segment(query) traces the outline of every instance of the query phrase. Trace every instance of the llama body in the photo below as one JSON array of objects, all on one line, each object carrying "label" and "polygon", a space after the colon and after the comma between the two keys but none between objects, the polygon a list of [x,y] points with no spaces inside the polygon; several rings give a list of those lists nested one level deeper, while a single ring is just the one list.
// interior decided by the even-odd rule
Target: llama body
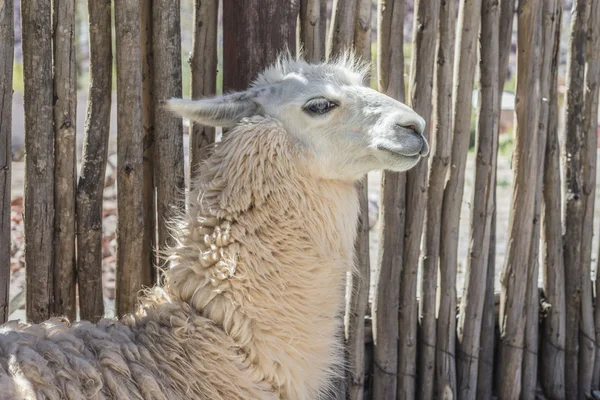
[{"label": "llama body", "polygon": [[[344,303],[345,275],[353,269],[355,232],[359,208],[355,182],[368,170],[386,168],[405,170],[413,166],[426,151],[426,142],[413,132],[405,133],[403,126],[420,131],[424,122],[413,111],[381,94],[361,91],[362,77],[348,58],[337,63],[312,66],[296,60],[284,60],[262,75],[251,90],[217,100],[177,103],[172,107],[181,114],[207,124],[235,126],[224,141],[214,148],[190,194],[187,214],[173,221],[174,246],[166,251],[172,266],[165,274],[165,287],[154,289],[141,299],[141,313],[118,320],[102,320],[97,326],[84,322],[71,325],[56,319],[36,326],[10,323],[0,328],[0,398],[20,398],[261,399],[313,399],[326,394],[342,355],[338,342],[339,315]],[[284,96],[287,108],[269,103],[272,96]],[[285,96],[303,86],[307,92],[303,98]],[[382,105],[391,107],[392,112],[376,111]],[[339,98],[362,111],[358,115]],[[363,141],[374,145],[363,150]],[[327,107],[338,113],[327,115]],[[294,114],[297,104],[301,114]],[[320,79],[314,88],[311,81]],[[320,132],[322,126],[332,127]]]}]

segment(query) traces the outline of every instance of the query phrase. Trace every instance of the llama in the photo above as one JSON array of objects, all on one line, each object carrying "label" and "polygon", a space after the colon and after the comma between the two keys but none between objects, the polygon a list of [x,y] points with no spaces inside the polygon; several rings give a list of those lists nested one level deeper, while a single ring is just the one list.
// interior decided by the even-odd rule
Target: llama
[{"label": "llama", "polygon": [[426,122],[409,107],[363,85],[366,69],[351,56],[342,56],[336,62],[313,64],[283,56],[256,79],[247,91],[194,101],[172,99],[167,106],[179,115],[202,124],[232,128],[222,142],[216,144],[193,185],[185,214],[173,220],[174,245],[164,251],[171,267],[165,271],[165,284],[148,291],[140,300],[140,312],[119,319],[103,319],[97,324],[54,318],[37,326],[10,322],[0,328],[0,398],[99,399],[312,399],[328,395],[330,381],[342,360],[339,338],[339,316],[344,304],[344,278],[354,265],[354,245],[359,207],[355,184],[368,171],[382,169],[405,171],[416,165],[430,150],[422,134]]}]

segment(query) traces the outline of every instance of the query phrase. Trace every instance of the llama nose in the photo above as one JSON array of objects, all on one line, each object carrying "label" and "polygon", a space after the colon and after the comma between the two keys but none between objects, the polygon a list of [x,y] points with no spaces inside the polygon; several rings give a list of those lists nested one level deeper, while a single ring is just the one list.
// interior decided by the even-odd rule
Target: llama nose
[{"label": "llama nose", "polygon": [[426,138],[422,134],[422,130],[419,126],[415,124],[403,125],[398,124],[397,127],[401,128],[401,131],[406,133],[421,141],[421,150],[417,153],[423,157],[427,157],[430,151],[428,142]]}]

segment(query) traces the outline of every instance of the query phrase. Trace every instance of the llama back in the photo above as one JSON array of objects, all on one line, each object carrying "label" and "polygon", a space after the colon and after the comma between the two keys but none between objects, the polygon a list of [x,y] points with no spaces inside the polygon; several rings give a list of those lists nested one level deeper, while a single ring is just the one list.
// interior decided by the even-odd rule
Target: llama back
[{"label": "llama back", "polygon": [[0,333],[0,400],[21,398],[26,399],[46,398],[51,399],[230,399],[237,398],[260,399],[272,398],[272,394],[263,392],[244,375],[244,360],[233,342],[210,321],[197,315],[189,306],[179,303],[162,303],[146,309],[143,317],[127,316],[121,321],[104,319],[97,324],[86,322],[72,324],[66,319],[54,318],[35,326],[12,321],[2,326]]}]

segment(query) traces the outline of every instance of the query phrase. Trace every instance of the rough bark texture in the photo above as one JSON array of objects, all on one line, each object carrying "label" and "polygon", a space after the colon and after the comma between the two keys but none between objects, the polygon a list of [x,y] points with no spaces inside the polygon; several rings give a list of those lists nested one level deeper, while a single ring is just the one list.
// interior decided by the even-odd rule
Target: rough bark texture
[{"label": "rough bark texture", "polygon": [[540,87],[540,98],[538,102],[539,110],[537,148],[535,157],[538,167],[535,194],[532,236],[529,253],[526,304],[525,350],[523,358],[522,398],[535,398],[538,374],[539,322],[539,290],[538,285],[541,229],[541,210],[543,193],[543,181],[547,136],[547,127],[549,107],[549,98],[551,94],[551,85],[557,82],[552,80],[552,71],[554,60],[558,58],[558,45],[555,37],[557,25],[560,20],[555,20],[555,1],[547,1],[542,4],[542,25],[540,51],[536,57],[541,58]]},{"label": "rough bark texture", "polygon": [[152,42],[153,50],[153,95],[155,104],[154,117],[155,137],[154,166],[154,177],[157,193],[157,212],[158,244],[159,248],[172,244],[171,236],[166,222],[182,211],[184,207],[184,192],[185,188],[182,119],[163,108],[162,103],[171,98],[180,98],[182,94],[180,11],[180,3],[167,0],[153,0]]},{"label": "rough bark texture", "polygon": [[110,127],[110,118],[112,83],[111,7],[111,1],[88,0],[90,43],[89,99],[87,107],[81,169],[77,189],[77,245],[79,249],[86,249],[77,253],[77,274],[79,298],[84,300],[79,303],[81,319],[95,321],[104,316],[104,309],[102,289],[102,213],[104,184]]},{"label": "rough bark texture", "polygon": [[41,322],[49,317],[53,308],[54,280],[53,272],[54,248],[54,140],[53,115],[52,46],[50,2],[45,0],[22,0],[21,5],[21,13],[23,44],[23,59],[26,162],[25,171],[25,221],[27,292],[27,320],[36,323]]},{"label": "rough bark texture", "polygon": [[502,292],[500,316],[501,341],[497,374],[499,398],[518,398],[521,393],[522,370],[526,316],[525,312],[529,254],[531,239],[536,183],[537,164],[536,157],[539,88],[539,75],[540,61],[536,51],[539,47],[540,35],[535,32],[540,30],[541,3],[536,0],[519,1],[518,27],[517,89],[515,147],[513,154],[513,166],[515,173],[513,184],[513,195],[510,214],[507,252],[502,279]]},{"label": "rough bark texture", "polygon": [[[345,322],[345,331],[347,358],[348,393],[347,398],[351,400],[362,400],[364,396],[365,372],[365,316],[368,305],[370,282],[369,230],[368,193],[368,175],[357,186],[360,202],[360,212],[356,245],[357,270],[355,274],[350,274],[348,284],[350,290],[346,307]],[[357,21],[355,25],[354,42],[357,53],[361,55],[365,61],[370,61],[371,40],[370,42],[371,0],[358,0]]]},{"label": "rough bark texture", "polygon": [[448,351],[445,357],[445,372],[443,395],[456,393],[455,382],[456,373],[454,364],[450,360],[454,354],[455,316],[456,302],[455,283],[457,268],[458,230],[460,215],[460,209],[463,197],[465,167],[469,144],[472,91],[477,57],[477,49],[476,42],[480,24],[481,0],[461,0],[459,10],[457,36],[454,65],[452,117],[452,141],[451,164],[448,181],[444,190],[443,199],[440,236],[440,269],[445,271],[443,276],[447,281],[441,289],[440,314],[440,329],[446,329],[448,340],[440,351]]},{"label": "rough bark texture", "polygon": [[[194,17],[194,34],[192,52],[189,60],[191,68],[191,94],[193,100],[205,97],[216,95],[217,63],[217,52],[218,0],[195,0]],[[200,173],[200,163],[209,157],[209,145],[215,142],[215,128],[197,124],[190,124],[190,187],[196,175]]]},{"label": "rough bark texture", "polygon": [[[302,46],[304,57],[308,62],[317,62],[322,61],[325,57],[325,49],[324,32],[327,18],[326,11],[326,0],[300,0],[300,16],[299,20],[300,24],[300,45]],[[324,8],[322,4],[325,4],[325,13],[320,12]]]},{"label": "rough bark texture", "polygon": [[[495,276],[496,233],[496,222],[497,214],[495,208],[492,217],[487,273],[484,304],[483,305],[482,320],[480,334],[480,343],[479,358],[477,378],[477,386],[476,399],[492,399],[493,385],[495,358],[495,345],[497,313],[495,311],[495,294],[494,290]],[[492,199],[494,206],[496,203],[496,182],[492,182]]]},{"label": "rough bark texture", "polygon": [[444,394],[455,394],[456,381],[455,368],[456,278],[456,270],[449,270],[446,265],[439,265],[441,213],[444,189],[450,161],[452,142],[452,101],[454,48],[456,19],[456,2],[451,0],[442,0],[440,4],[439,27],[437,38],[437,59],[435,69],[435,86],[433,106],[432,152],[428,186],[428,194],[423,248],[424,256],[423,264],[421,313],[429,323],[435,323],[436,311],[436,299],[437,269],[440,268],[439,286],[440,300],[436,331],[435,379],[436,381],[435,394],[440,397]]},{"label": "rough bark texture", "polygon": [[[542,240],[541,244],[543,276],[543,286],[545,301],[551,305],[542,321],[540,336],[540,384],[545,397],[556,399],[565,398],[565,331],[566,327],[565,306],[565,288],[562,244],[560,159],[558,137],[558,104],[557,91],[558,57],[552,60],[550,82],[541,81],[541,90],[548,84],[548,104],[546,108],[543,103],[540,112],[540,124],[547,124],[543,182],[542,223]],[[554,54],[558,55],[558,45],[560,38],[560,26],[563,4],[562,0],[544,3],[544,30],[550,21],[557,26],[554,35]]]},{"label": "rough bark texture", "polygon": [[594,222],[594,204],[595,200],[598,139],[598,98],[600,75],[600,3],[596,1],[590,4],[586,50],[585,82],[584,103],[584,122],[585,142],[582,150],[584,159],[582,188],[584,205],[582,256],[582,318],[580,336],[580,350],[579,359],[580,379],[579,383],[580,397],[591,398],[592,383],[596,353],[596,336],[594,320],[593,299],[591,276],[593,226]]},{"label": "rough bark texture", "polygon": [[54,258],[54,300],[53,314],[64,315],[72,320],[76,318],[75,284],[76,279],[75,248],[76,200],[76,115],[77,87],[75,61],[75,0],[52,0],[53,11],[54,93],[55,164],[55,176],[54,191],[55,195]]},{"label": "rough bark texture", "polygon": [[117,69],[117,88],[118,170],[117,176],[118,192],[118,208],[123,211],[118,214],[117,255],[116,312],[119,316],[136,310],[138,292],[142,287],[142,274],[140,261],[146,254],[143,246],[144,238],[143,179],[143,139],[142,116],[142,74],[141,31],[140,27],[141,13],[138,0],[121,0],[115,3],[115,25],[117,41],[116,51]]},{"label": "rough bark texture", "polygon": [[356,20],[357,6],[359,0],[333,0],[333,7],[330,27],[328,31],[327,52],[327,59],[334,57],[347,50],[351,50],[353,46],[354,30],[354,25]]},{"label": "rough bark texture", "polygon": [[580,374],[578,369],[579,337],[581,318],[583,271],[581,254],[583,237],[583,220],[585,212],[582,187],[584,157],[585,135],[583,124],[585,57],[586,53],[587,25],[589,2],[581,0],[576,0],[573,4],[570,38],[570,53],[568,59],[565,131],[561,152],[564,178],[563,187],[563,197],[565,201],[563,213],[563,244],[565,275],[566,301],[566,348],[565,371],[565,393],[567,398],[578,398],[578,383]]},{"label": "rough bark texture", "polygon": [[6,322],[9,314],[10,257],[11,236],[11,165],[12,159],[11,154],[12,110],[13,70],[14,46],[14,18],[13,1],[6,0],[0,8],[0,324]]},{"label": "rough bark texture", "polygon": [[157,282],[157,266],[159,262],[156,252],[157,247],[156,216],[156,190],[154,182],[154,144],[155,140],[154,117],[153,74],[152,27],[152,0],[140,0],[141,25],[142,83],[142,119],[144,156],[143,157],[143,190],[144,228],[143,247],[144,251],[147,255],[141,259],[141,284],[150,287]]},{"label": "rough bark texture", "polygon": [[[400,276],[402,268],[403,238],[399,232],[404,232],[405,200],[405,174],[383,171],[381,184],[380,233],[378,256],[378,276],[376,282],[374,300],[372,306],[374,348],[372,396],[374,400],[395,399],[397,387],[398,347],[398,315]],[[378,0],[378,31],[377,50],[378,86],[380,91],[400,101],[404,101],[405,93],[404,78],[404,61],[403,52],[398,50],[397,43],[403,43],[404,0]]]},{"label": "rough bark texture", "polygon": [[[264,67],[274,62],[279,53],[287,48],[291,53],[296,47],[296,27],[299,5],[297,1],[286,2],[282,3],[276,0],[250,0],[240,3],[236,0],[223,0],[223,67],[224,71],[223,80],[224,91],[235,90],[245,90],[250,82],[262,71]],[[348,33],[352,39],[353,30]]]},{"label": "rough bark texture", "polygon": [[479,366],[480,336],[485,298],[492,218],[494,209],[494,189],[496,170],[496,159],[498,143],[499,103],[498,81],[499,73],[499,5],[497,0],[483,0],[481,10],[481,30],[479,38],[479,73],[476,148],[476,165],[474,173],[474,187],[471,205],[469,251],[465,273],[466,279],[460,308],[457,335],[458,340],[457,359],[458,399],[476,399]]},{"label": "rough bark texture", "polygon": [[[400,288],[400,298],[399,329],[398,372],[398,396],[402,398],[412,398],[416,395],[421,399],[429,399],[433,394],[433,383],[435,359],[435,322],[425,316],[424,335],[418,335],[418,303],[416,295],[418,281],[417,276],[420,254],[423,223],[427,199],[427,180],[428,162],[424,161],[408,171],[406,181],[406,207],[407,211],[404,230],[403,261]],[[410,106],[427,122],[423,135],[429,141],[429,136],[432,105],[433,73],[435,61],[436,33],[438,28],[439,0],[415,1],[415,10],[409,92]],[[417,386],[417,373],[421,384]],[[417,347],[420,356],[417,358]]]}]

